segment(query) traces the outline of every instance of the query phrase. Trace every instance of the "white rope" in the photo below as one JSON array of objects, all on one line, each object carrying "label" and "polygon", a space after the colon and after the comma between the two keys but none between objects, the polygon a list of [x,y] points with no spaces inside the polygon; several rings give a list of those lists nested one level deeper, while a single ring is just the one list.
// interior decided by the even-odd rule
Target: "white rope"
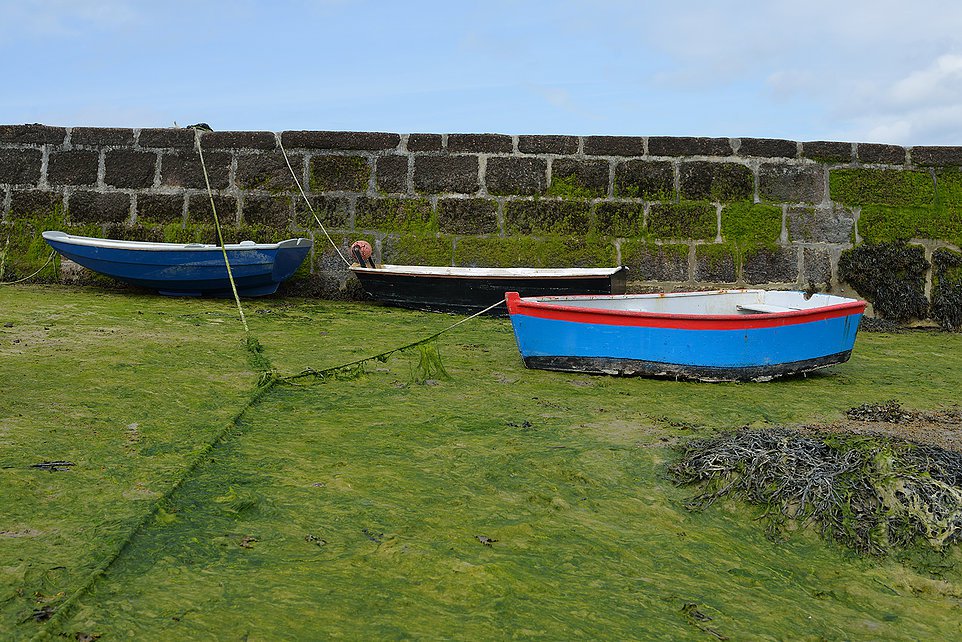
[{"label": "white rope", "polygon": [[388,356],[400,351],[408,349],[434,340],[456,327],[481,315],[504,303],[505,298],[495,303],[425,338],[370,356],[337,366],[318,371],[308,369],[300,373],[286,377],[280,377],[279,380],[292,385],[293,381],[308,377],[321,378],[327,373],[337,371],[369,361]]},{"label": "white rope", "polygon": [[0,285],[11,285],[20,283],[28,280],[32,278],[41,272],[51,261],[54,257],[56,253],[55,251],[51,251],[51,253],[48,257],[47,261],[40,268],[30,275],[15,281],[5,282],[7,281],[0,281]]},{"label": "white rope", "polygon": [[229,280],[233,294],[245,332],[249,335],[249,330],[236,287],[228,257],[217,213],[208,173],[202,151],[200,131],[195,130],[195,145],[198,151],[200,159],[217,232],[224,258]]},{"label": "white rope", "polygon": [[291,175],[316,222],[327,238],[331,245],[348,268],[352,264],[344,257],[339,248],[335,243],[320,220],[315,211],[292,167],[281,140],[281,133],[275,133],[275,137]]},{"label": "white rope", "polygon": [[442,330],[433,336],[438,336],[470,320],[483,314],[504,303],[505,303],[505,299],[501,299],[501,300],[491,305],[486,308],[467,317]]}]

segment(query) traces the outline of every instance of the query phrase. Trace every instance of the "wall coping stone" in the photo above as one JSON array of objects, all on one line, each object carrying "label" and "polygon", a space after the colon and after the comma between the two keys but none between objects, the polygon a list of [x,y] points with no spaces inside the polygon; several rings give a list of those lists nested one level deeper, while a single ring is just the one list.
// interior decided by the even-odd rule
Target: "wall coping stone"
[{"label": "wall coping stone", "polygon": [[0,143],[43,144],[62,144],[66,137],[67,132],[66,128],[49,126],[34,123],[22,125],[0,125]]},{"label": "wall coping stone", "polygon": [[395,133],[373,132],[324,131],[285,131],[281,133],[281,140],[285,148],[363,151],[377,151],[398,149],[400,142],[400,135]]}]

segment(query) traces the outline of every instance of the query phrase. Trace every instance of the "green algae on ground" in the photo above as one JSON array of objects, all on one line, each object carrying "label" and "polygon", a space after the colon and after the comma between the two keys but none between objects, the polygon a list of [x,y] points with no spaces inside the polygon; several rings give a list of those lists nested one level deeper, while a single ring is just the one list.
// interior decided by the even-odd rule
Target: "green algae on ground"
[{"label": "green algae on ground", "polygon": [[[767,384],[705,384],[529,371],[522,368],[507,320],[478,319],[441,338],[442,361],[452,380],[413,384],[406,355],[370,367],[361,379],[298,387],[276,386],[238,419],[229,439],[217,443],[87,592],[77,593],[87,570],[116,549],[69,537],[73,528],[89,523],[112,529],[120,542],[155,505],[162,481],[176,478],[242,408],[255,384],[230,302],[177,300],[97,294],[93,291],[29,288],[0,292],[1,311],[16,303],[13,329],[0,327],[0,347],[10,359],[15,332],[51,327],[75,340],[63,357],[89,361],[97,388],[76,388],[35,378],[56,361],[17,355],[0,378],[4,390],[13,389],[23,373],[33,373],[29,402],[11,405],[4,396],[0,439],[34,458],[68,457],[91,476],[43,472],[43,522],[30,504],[0,506],[0,530],[55,529],[62,537],[19,550],[0,536],[0,628],[20,638],[46,633],[80,637],[307,639],[328,637],[705,639],[694,612],[711,618],[710,628],[730,638],[951,638],[959,633],[959,619],[950,617],[962,590],[957,563],[939,579],[894,561],[863,561],[804,532],[773,545],[752,510],[728,503],[712,513],[690,514],[683,507],[688,494],[663,477],[669,445],[678,439],[738,426],[833,421],[854,405],[898,399],[906,406],[934,409],[951,401],[962,384],[962,336],[941,334],[861,335],[851,362],[814,375]],[[355,304],[267,299],[244,303],[258,344],[255,363],[288,374],[364,358],[422,338],[453,323],[452,317]],[[37,438],[58,409],[45,407],[45,397],[76,414],[95,404],[108,441],[70,439],[70,449],[43,450]],[[91,463],[111,447],[123,451],[141,430],[125,418],[131,403],[154,423],[172,426],[166,442],[153,430],[151,446],[132,467],[96,469]],[[160,344],[151,366],[126,375],[119,364],[148,358],[134,337],[156,335],[183,343]],[[31,613],[75,596],[72,608],[46,626]],[[144,502],[121,501],[141,477],[153,494]],[[86,314],[86,327],[54,312],[63,300]],[[98,327],[124,331],[124,341],[98,342]],[[0,491],[5,498],[15,480],[2,471]],[[178,377],[168,385],[155,377],[166,366]]]}]

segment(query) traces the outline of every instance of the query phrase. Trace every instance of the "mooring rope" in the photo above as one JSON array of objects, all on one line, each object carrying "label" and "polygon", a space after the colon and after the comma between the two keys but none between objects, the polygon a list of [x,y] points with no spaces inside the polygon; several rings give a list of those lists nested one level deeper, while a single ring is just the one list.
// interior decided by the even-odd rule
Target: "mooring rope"
[{"label": "mooring rope", "polygon": [[[61,603],[32,639],[36,641],[52,638],[54,628],[61,623],[73,612],[77,605],[110,570],[133,544],[137,537],[146,531],[164,506],[173,501],[174,496],[182,489],[187,481],[196,474],[202,463],[209,459],[212,451],[236,434],[236,430],[245,414],[260,402],[278,383],[289,383],[305,377],[324,379],[327,375],[373,360],[383,360],[391,355],[429,342],[504,303],[503,299],[425,338],[379,354],[321,371],[307,370],[299,374],[287,377],[271,376],[274,371],[269,361],[264,360],[262,377],[244,405],[191,460],[178,478],[159,497],[126,536],[102,562],[87,575],[77,590]],[[260,353],[259,344],[249,339],[248,352]]]},{"label": "mooring rope", "polygon": [[314,209],[292,167],[282,142],[280,133],[275,132],[275,137],[291,175],[300,193],[316,222],[340,258],[344,261],[345,265],[350,266],[351,262],[347,260],[341,252],[338,246],[336,245],[317,215]]},{"label": "mooring rope", "polygon": [[51,617],[43,623],[42,628],[30,639],[36,642],[53,638],[53,629],[61,623],[73,612],[77,605],[110,570],[133,544],[134,540],[148,529],[163,507],[173,501],[174,496],[208,459],[212,451],[231,437],[235,432],[245,414],[261,401],[273,386],[268,386],[254,389],[247,402],[207,444],[192,458],[183,472],[154,502],[149,510],[144,513],[134,526],[101,563],[96,566],[84,579],[81,585],[54,610]]},{"label": "mooring rope", "polygon": [[39,274],[42,270],[46,268],[53,259],[56,254],[55,250],[51,252],[46,261],[40,268],[33,273],[26,277],[13,281],[0,281],[0,285],[11,285],[20,283],[28,280]]},{"label": "mooring rope", "polygon": [[195,146],[199,154],[213,216],[218,237],[224,258],[228,276],[233,294],[245,332],[249,335],[249,330],[233,276],[227,253],[219,220],[217,213],[212,190],[202,150],[201,139],[201,131],[195,129]]},{"label": "mooring rope", "polygon": [[291,384],[295,381],[305,378],[323,379],[330,375],[344,371],[370,361],[383,361],[395,353],[400,352],[431,342],[451,330],[489,311],[505,302],[503,299],[425,338],[370,356],[340,365],[319,370],[309,368],[297,374],[284,377],[279,377],[274,380],[278,382]]}]

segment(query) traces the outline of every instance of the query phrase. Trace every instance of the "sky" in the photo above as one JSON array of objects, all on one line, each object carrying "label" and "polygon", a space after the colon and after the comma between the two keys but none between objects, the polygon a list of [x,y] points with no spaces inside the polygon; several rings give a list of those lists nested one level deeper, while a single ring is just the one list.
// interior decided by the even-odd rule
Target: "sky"
[{"label": "sky", "polygon": [[216,130],[334,130],[409,133],[459,133],[751,137],[893,143],[903,145],[962,145],[962,3],[955,0],[513,0],[229,0],[0,0],[0,124],[39,123],[64,126],[161,127],[207,122]]}]

